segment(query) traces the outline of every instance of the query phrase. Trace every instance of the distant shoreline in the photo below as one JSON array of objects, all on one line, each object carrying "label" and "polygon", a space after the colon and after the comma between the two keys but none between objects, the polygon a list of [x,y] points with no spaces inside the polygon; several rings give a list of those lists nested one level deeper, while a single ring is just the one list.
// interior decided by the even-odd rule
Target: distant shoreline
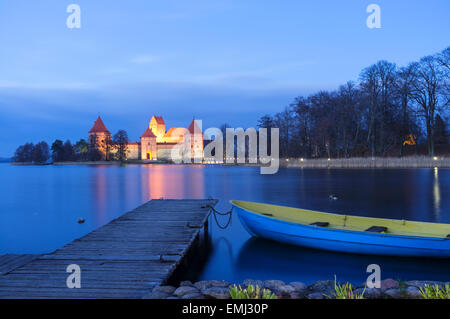
[{"label": "distant shoreline", "polygon": [[383,168],[450,168],[450,158],[441,156],[437,157],[413,156],[414,157],[384,158],[379,157],[371,158],[353,158],[331,159],[303,159],[299,158],[293,159],[280,159],[280,167],[293,168],[325,168],[360,169]]},{"label": "distant shoreline", "polygon": [[[388,168],[450,168],[450,157],[437,157],[415,156],[414,157],[388,158],[351,158],[329,159],[323,158],[319,159],[295,158],[284,158],[280,159],[280,168],[300,168],[323,169],[327,168],[340,169],[365,169]],[[141,161],[134,160],[125,162],[113,161],[94,161],[72,162],[36,163],[16,163],[12,162],[8,164],[20,166],[73,165],[134,165],[162,164],[177,165],[173,163],[165,161]],[[263,165],[248,163],[243,164],[231,163],[223,163],[217,164],[205,163],[195,164],[184,163],[181,165],[216,165],[234,167],[259,167]]]}]

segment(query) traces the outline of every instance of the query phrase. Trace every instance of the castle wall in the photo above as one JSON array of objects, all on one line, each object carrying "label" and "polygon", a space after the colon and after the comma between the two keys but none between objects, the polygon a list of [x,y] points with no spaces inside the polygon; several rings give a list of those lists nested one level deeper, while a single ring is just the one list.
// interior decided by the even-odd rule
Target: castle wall
[{"label": "castle wall", "polygon": [[133,160],[140,159],[140,145],[137,143],[129,143],[127,146],[127,159],[131,159]]}]

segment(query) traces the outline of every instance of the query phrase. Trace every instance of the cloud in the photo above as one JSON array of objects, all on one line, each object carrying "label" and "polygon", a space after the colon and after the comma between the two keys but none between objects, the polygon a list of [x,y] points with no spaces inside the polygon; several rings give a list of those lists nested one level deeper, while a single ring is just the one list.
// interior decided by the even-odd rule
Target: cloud
[{"label": "cloud", "polygon": [[132,59],[131,60],[132,63],[141,64],[145,64],[152,63],[156,62],[160,60],[160,57],[151,55],[141,55],[137,56]]},{"label": "cloud", "polygon": [[94,83],[82,82],[47,82],[43,83],[43,82],[38,83],[28,82],[6,81],[0,80],[0,89],[21,89],[44,90],[75,90],[90,89],[96,86]]}]

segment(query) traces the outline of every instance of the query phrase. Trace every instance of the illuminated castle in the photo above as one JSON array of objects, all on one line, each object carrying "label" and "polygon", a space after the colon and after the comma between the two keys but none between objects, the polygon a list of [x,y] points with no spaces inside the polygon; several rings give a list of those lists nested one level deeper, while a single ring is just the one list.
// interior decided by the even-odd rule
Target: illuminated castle
[{"label": "illuminated castle", "polygon": [[[161,116],[153,116],[148,127],[144,132],[140,138],[140,142],[130,143],[127,144],[127,159],[156,160],[174,160],[174,157],[181,156],[182,148],[182,144],[185,150],[187,144],[190,149],[192,159],[196,158],[202,160],[203,158],[203,135],[200,127],[194,119],[187,128],[177,128],[173,127],[166,131],[165,122]],[[103,160],[108,159],[110,155],[116,153],[117,149],[112,141],[112,136],[99,116],[89,132],[89,147],[96,150],[100,153]]]}]

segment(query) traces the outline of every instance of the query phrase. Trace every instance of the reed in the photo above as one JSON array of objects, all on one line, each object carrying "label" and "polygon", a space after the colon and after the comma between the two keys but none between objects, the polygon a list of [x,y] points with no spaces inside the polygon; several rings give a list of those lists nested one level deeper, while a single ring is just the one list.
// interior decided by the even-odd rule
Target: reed
[{"label": "reed", "polygon": [[411,156],[409,157],[396,157],[352,158],[343,158],[329,159],[325,158],[317,159],[296,158],[280,159],[280,166],[284,167],[299,168],[436,168],[450,168],[450,157],[439,157],[417,156]]}]

